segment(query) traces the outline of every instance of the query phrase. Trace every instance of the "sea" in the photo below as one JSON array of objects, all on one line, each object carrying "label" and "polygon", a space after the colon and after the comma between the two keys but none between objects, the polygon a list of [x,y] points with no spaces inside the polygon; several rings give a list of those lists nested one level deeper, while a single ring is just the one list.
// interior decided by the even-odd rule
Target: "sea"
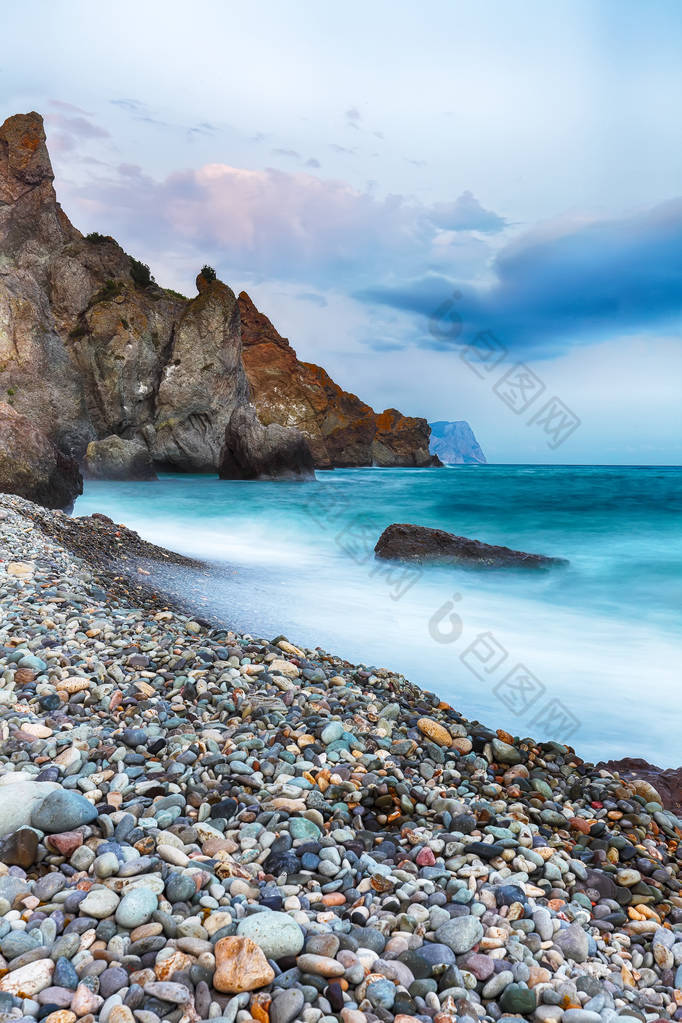
[{"label": "sea", "polygon": [[[212,476],[165,475],[151,482],[87,482],[73,514],[104,513],[138,531],[144,538],[207,562],[206,572],[180,569],[193,591],[199,590],[208,613],[231,627],[258,637],[286,636],[293,643],[320,648],[370,667],[388,667],[438,695],[467,717],[518,735],[569,743],[588,761],[636,755],[665,768],[682,764],[682,467],[615,466],[473,465],[424,470],[367,468],[318,472],[315,482],[222,481]],[[383,529],[394,521],[426,525],[489,543],[568,559],[568,565],[543,571],[398,565],[375,560],[373,549]]]}]

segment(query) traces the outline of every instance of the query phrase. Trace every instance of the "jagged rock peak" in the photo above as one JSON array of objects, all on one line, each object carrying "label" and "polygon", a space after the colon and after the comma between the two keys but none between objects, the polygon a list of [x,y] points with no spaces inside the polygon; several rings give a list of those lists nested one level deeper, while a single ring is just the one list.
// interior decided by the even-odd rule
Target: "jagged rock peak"
[{"label": "jagged rock peak", "polygon": [[42,115],[34,111],[26,114],[18,114],[7,118],[0,128],[0,202],[6,203],[15,201],[26,191],[45,181],[53,182],[54,175],[47,147]]},{"label": "jagged rock peak", "polygon": [[247,292],[241,291],[238,297],[242,327],[242,342],[244,347],[255,345],[266,342],[271,343],[281,348],[289,350],[295,358],[296,354],[288,339],[282,336],[265,314],[258,310]]},{"label": "jagged rock peak", "polygon": [[268,317],[258,310],[246,292],[241,292],[238,299],[240,313],[244,365],[259,418],[264,424],[277,423],[298,429],[307,437],[317,468],[372,465],[389,466],[425,466],[441,464],[428,452],[429,428],[425,419],[406,417],[392,408],[378,414],[355,394],[344,390],[320,366],[300,361],[287,339],[280,335]]}]

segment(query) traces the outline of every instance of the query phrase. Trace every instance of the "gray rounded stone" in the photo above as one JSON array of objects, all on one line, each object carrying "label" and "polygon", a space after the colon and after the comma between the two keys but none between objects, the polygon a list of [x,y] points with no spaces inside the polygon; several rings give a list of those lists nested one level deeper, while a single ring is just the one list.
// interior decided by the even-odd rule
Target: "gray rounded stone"
[{"label": "gray rounded stone", "polygon": [[270,1023],[290,1023],[299,1018],[305,1004],[303,992],[297,988],[291,988],[276,995],[270,1007],[269,1013],[270,1017]]},{"label": "gray rounded stone", "polygon": [[578,923],[572,923],[567,927],[559,931],[555,934],[553,939],[555,944],[560,948],[566,958],[579,963],[585,962],[588,957],[589,948],[588,935]]},{"label": "gray rounded stone", "polygon": [[484,932],[480,921],[475,916],[464,916],[451,919],[436,930],[435,935],[437,941],[446,945],[457,955],[468,952],[482,939]]},{"label": "gray rounded stone", "polygon": [[331,721],[323,728],[321,735],[322,742],[326,745],[338,740],[343,736],[345,730],[342,722],[338,721]]},{"label": "gray rounded stone", "polygon": [[50,793],[33,811],[31,818],[31,825],[46,833],[54,834],[75,829],[82,825],[90,823],[98,817],[98,812],[91,802],[77,792],[61,789]]},{"label": "gray rounded stone", "polygon": [[259,946],[267,958],[277,960],[287,956],[297,955],[303,949],[304,935],[300,926],[292,917],[285,913],[273,911],[254,913],[243,919],[237,927],[237,936],[249,938]]},{"label": "gray rounded stone", "polygon": [[87,895],[85,899],[80,903],[79,910],[81,914],[102,920],[112,915],[119,905],[119,898],[116,893],[107,888],[93,888]]},{"label": "gray rounded stone", "polygon": [[115,918],[117,923],[131,930],[148,922],[158,906],[158,897],[149,887],[140,887],[132,890],[123,896],[116,911]]}]

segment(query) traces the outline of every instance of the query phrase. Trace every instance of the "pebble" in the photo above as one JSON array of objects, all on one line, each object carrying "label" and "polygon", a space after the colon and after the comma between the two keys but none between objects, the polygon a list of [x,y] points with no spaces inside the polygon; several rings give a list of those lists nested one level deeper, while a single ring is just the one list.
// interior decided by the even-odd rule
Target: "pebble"
[{"label": "pebble", "polygon": [[97,818],[98,812],[91,802],[77,792],[64,789],[57,789],[46,796],[33,810],[31,817],[31,825],[46,833],[55,833],[76,828],[84,824],[88,824]]},{"label": "pebble", "polygon": [[435,933],[436,940],[448,946],[456,954],[461,954],[469,951],[480,941],[484,934],[483,928],[478,918],[471,916],[462,916],[454,918],[440,926]]},{"label": "pebble", "polygon": [[215,950],[216,969],[213,978],[213,984],[218,991],[226,993],[236,993],[250,991],[266,986],[275,978],[274,972],[260,948],[249,937],[223,937],[216,943]]},{"label": "pebble", "polygon": [[140,886],[126,893],[118,904],[115,913],[116,923],[125,928],[133,929],[148,922],[158,907],[158,896],[150,887]]},{"label": "pebble", "polygon": [[119,904],[119,898],[115,893],[105,888],[95,888],[89,892],[79,906],[79,912],[84,915],[93,917],[101,921],[115,913]]},{"label": "pebble", "polygon": [[267,958],[278,960],[287,956],[295,956],[302,950],[304,942],[304,934],[299,925],[292,917],[285,913],[277,912],[264,912],[254,914],[242,920],[239,924],[237,930],[238,935],[248,937],[259,946]]}]

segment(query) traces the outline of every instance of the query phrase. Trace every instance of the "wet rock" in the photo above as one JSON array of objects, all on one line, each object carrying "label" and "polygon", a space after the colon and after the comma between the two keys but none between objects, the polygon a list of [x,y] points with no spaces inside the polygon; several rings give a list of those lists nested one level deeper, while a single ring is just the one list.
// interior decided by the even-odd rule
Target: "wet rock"
[{"label": "wet rock", "polygon": [[155,479],[156,475],[148,447],[140,440],[128,440],[113,434],[100,440],[90,442],[86,451],[84,470],[86,477],[95,479],[118,480],[146,480]]},{"label": "wet rock", "polygon": [[506,547],[487,544],[480,541],[462,537],[438,529],[403,523],[387,526],[374,547],[376,558],[424,563],[434,562],[456,566],[482,568],[514,567],[540,569],[566,564],[566,559],[521,552]]}]

